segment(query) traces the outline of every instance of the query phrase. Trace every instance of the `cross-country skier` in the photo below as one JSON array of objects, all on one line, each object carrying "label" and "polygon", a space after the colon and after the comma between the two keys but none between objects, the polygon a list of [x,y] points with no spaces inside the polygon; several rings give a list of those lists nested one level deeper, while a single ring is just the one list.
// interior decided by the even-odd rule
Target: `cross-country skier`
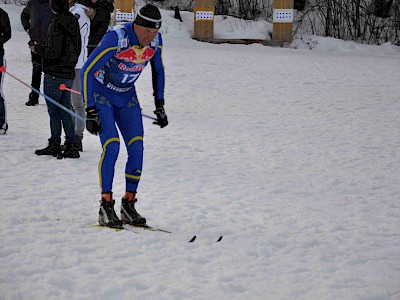
[{"label": "cross-country skier", "polygon": [[[135,225],[144,225],[147,221],[135,210],[136,194],[142,171],[143,157],[143,127],[141,110],[134,84],[149,61],[152,69],[153,86],[157,120],[153,123],[163,128],[169,124],[164,109],[164,68],[162,60],[162,38],[159,32],[162,20],[160,10],[149,3],[140,9],[134,22],[127,23],[116,27],[107,32],[100,43],[87,60],[81,71],[82,95],[87,113],[86,118],[86,127],[88,131],[95,135],[99,134],[103,150],[99,164],[99,176],[101,191],[101,195],[99,215],[99,224],[110,227],[121,228],[123,223]],[[112,195],[112,186],[114,174],[114,169],[120,147],[120,142],[117,125],[123,137],[128,155],[125,172],[126,188],[121,207],[121,219],[119,219],[114,210],[115,201]]]}]

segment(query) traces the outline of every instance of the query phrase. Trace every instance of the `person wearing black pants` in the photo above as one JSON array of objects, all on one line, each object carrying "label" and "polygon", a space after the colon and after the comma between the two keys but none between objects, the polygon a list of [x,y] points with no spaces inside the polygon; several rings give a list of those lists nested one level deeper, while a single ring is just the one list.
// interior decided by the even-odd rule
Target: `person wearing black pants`
[{"label": "person wearing black pants", "polygon": [[[52,101],[47,100],[47,106],[50,119],[50,132],[49,145],[45,148],[36,150],[35,154],[40,156],[45,155],[54,156],[58,158],[79,158],[80,155],[76,147],[75,132],[72,117],[69,112],[71,109],[71,94],[69,90],[60,90],[60,85],[63,84],[70,89],[72,85],[75,74],[75,69],[81,50],[81,37],[78,20],[69,10],[69,0],[50,0],[50,6],[55,15],[48,29],[45,43],[29,46],[32,52],[36,53],[42,57],[44,75],[44,93],[54,100]],[[61,144],[62,129],[66,136],[65,149],[62,153]],[[61,109],[59,105],[55,105],[54,101],[66,109]]]},{"label": "person wearing black pants", "polygon": [[[0,67],[6,66],[4,55],[4,49],[3,45],[11,38],[11,30],[10,21],[8,15],[4,10],[0,8]],[[3,93],[3,83],[4,71],[0,75],[0,136],[6,133],[8,128],[7,119],[5,100]]]},{"label": "person wearing black pants", "polygon": [[[21,22],[24,29],[29,35],[30,38],[29,45],[40,44],[44,44],[48,27],[54,15],[49,7],[48,0],[29,0],[26,6],[21,13]],[[31,84],[33,88],[40,90],[43,69],[42,68],[42,60],[41,56],[35,53],[31,52],[32,67],[32,79]],[[33,91],[29,95],[29,101],[25,103],[28,106],[33,106],[38,104],[39,94]]]}]

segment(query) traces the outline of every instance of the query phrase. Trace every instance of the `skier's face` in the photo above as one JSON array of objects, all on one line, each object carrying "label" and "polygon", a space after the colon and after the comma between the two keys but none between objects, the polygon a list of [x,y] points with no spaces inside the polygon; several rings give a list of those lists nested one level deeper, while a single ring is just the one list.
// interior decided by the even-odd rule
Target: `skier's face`
[{"label": "skier's face", "polygon": [[149,28],[134,24],[134,32],[136,35],[140,44],[143,46],[148,46],[150,43],[156,36],[159,30],[160,29],[153,28]]}]

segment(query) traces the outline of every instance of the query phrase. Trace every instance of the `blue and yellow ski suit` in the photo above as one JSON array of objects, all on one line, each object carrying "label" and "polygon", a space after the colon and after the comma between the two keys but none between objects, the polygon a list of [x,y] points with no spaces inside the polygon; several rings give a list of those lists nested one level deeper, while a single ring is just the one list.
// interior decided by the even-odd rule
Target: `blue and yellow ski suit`
[{"label": "blue and yellow ski suit", "polygon": [[103,150],[99,164],[99,174],[101,193],[111,192],[114,174],[114,169],[120,147],[120,142],[117,125],[121,133],[127,149],[128,157],[125,170],[126,186],[126,192],[136,192],[141,177],[143,161],[143,127],[141,110],[134,84],[149,61],[152,69],[154,95],[156,104],[164,105],[164,68],[162,60],[162,38],[160,32],[150,44],[144,47],[140,45],[133,29],[133,23],[126,24],[117,26],[107,32],[100,43],[87,60],[81,71],[81,88],[83,100],[86,108],[95,106],[98,110],[102,129],[100,139]]}]

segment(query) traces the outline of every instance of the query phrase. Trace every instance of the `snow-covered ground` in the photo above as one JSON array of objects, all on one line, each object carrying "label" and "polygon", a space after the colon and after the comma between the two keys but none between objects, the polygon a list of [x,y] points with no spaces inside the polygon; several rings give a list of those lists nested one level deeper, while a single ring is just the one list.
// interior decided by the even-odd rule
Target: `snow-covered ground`
[{"label": "snow-covered ground", "polygon": [[[331,39],[312,37],[313,51],[305,41],[295,41],[292,49],[267,47],[259,45],[214,45],[191,40],[193,18],[184,18],[184,24],[172,18],[173,12],[163,11],[164,55],[167,76],[166,109],[171,124],[162,130],[145,118],[145,163],[139,193],[138,210],[148,219],[148,223],[174,232],[170,234],[143,231],[138,234],[91,227],[97,220],[99,193],[97,167],[101,149],[98,137],[85,133],[82,158],[60,160],[35,155],[34,150],[46,146],[49,135],[49,119],[43,97],[37,107],[25,107],[29,90],[9,76],[5,77],[4,88],[8,109],[9,132],[0,138],[0,299],[285,299],[346,299],[379,300],[400,299],[400,48],[392,45],[368,46]],[[1,5],[9,13],[13,24],[13,37],[6,45],[7,71],[30,83],[31,67],[26,35],[19,24],[20,7]],[[264,38],[270,25],[252,25],[252,34],[238,26],[233,34],[227,21],[216,23],[216,35],[221,38]],[[138,91],[144,113],[152,115],[153,105],[150,70],[146,70],[138,82]],[[126,152],[122,146],[114,184],[117,210],[124,190],[124,168]],[[186,243],[194,235],[198,235],[195,243]],[[221,235],[225,236],[220,243],[214,241]]]}]

